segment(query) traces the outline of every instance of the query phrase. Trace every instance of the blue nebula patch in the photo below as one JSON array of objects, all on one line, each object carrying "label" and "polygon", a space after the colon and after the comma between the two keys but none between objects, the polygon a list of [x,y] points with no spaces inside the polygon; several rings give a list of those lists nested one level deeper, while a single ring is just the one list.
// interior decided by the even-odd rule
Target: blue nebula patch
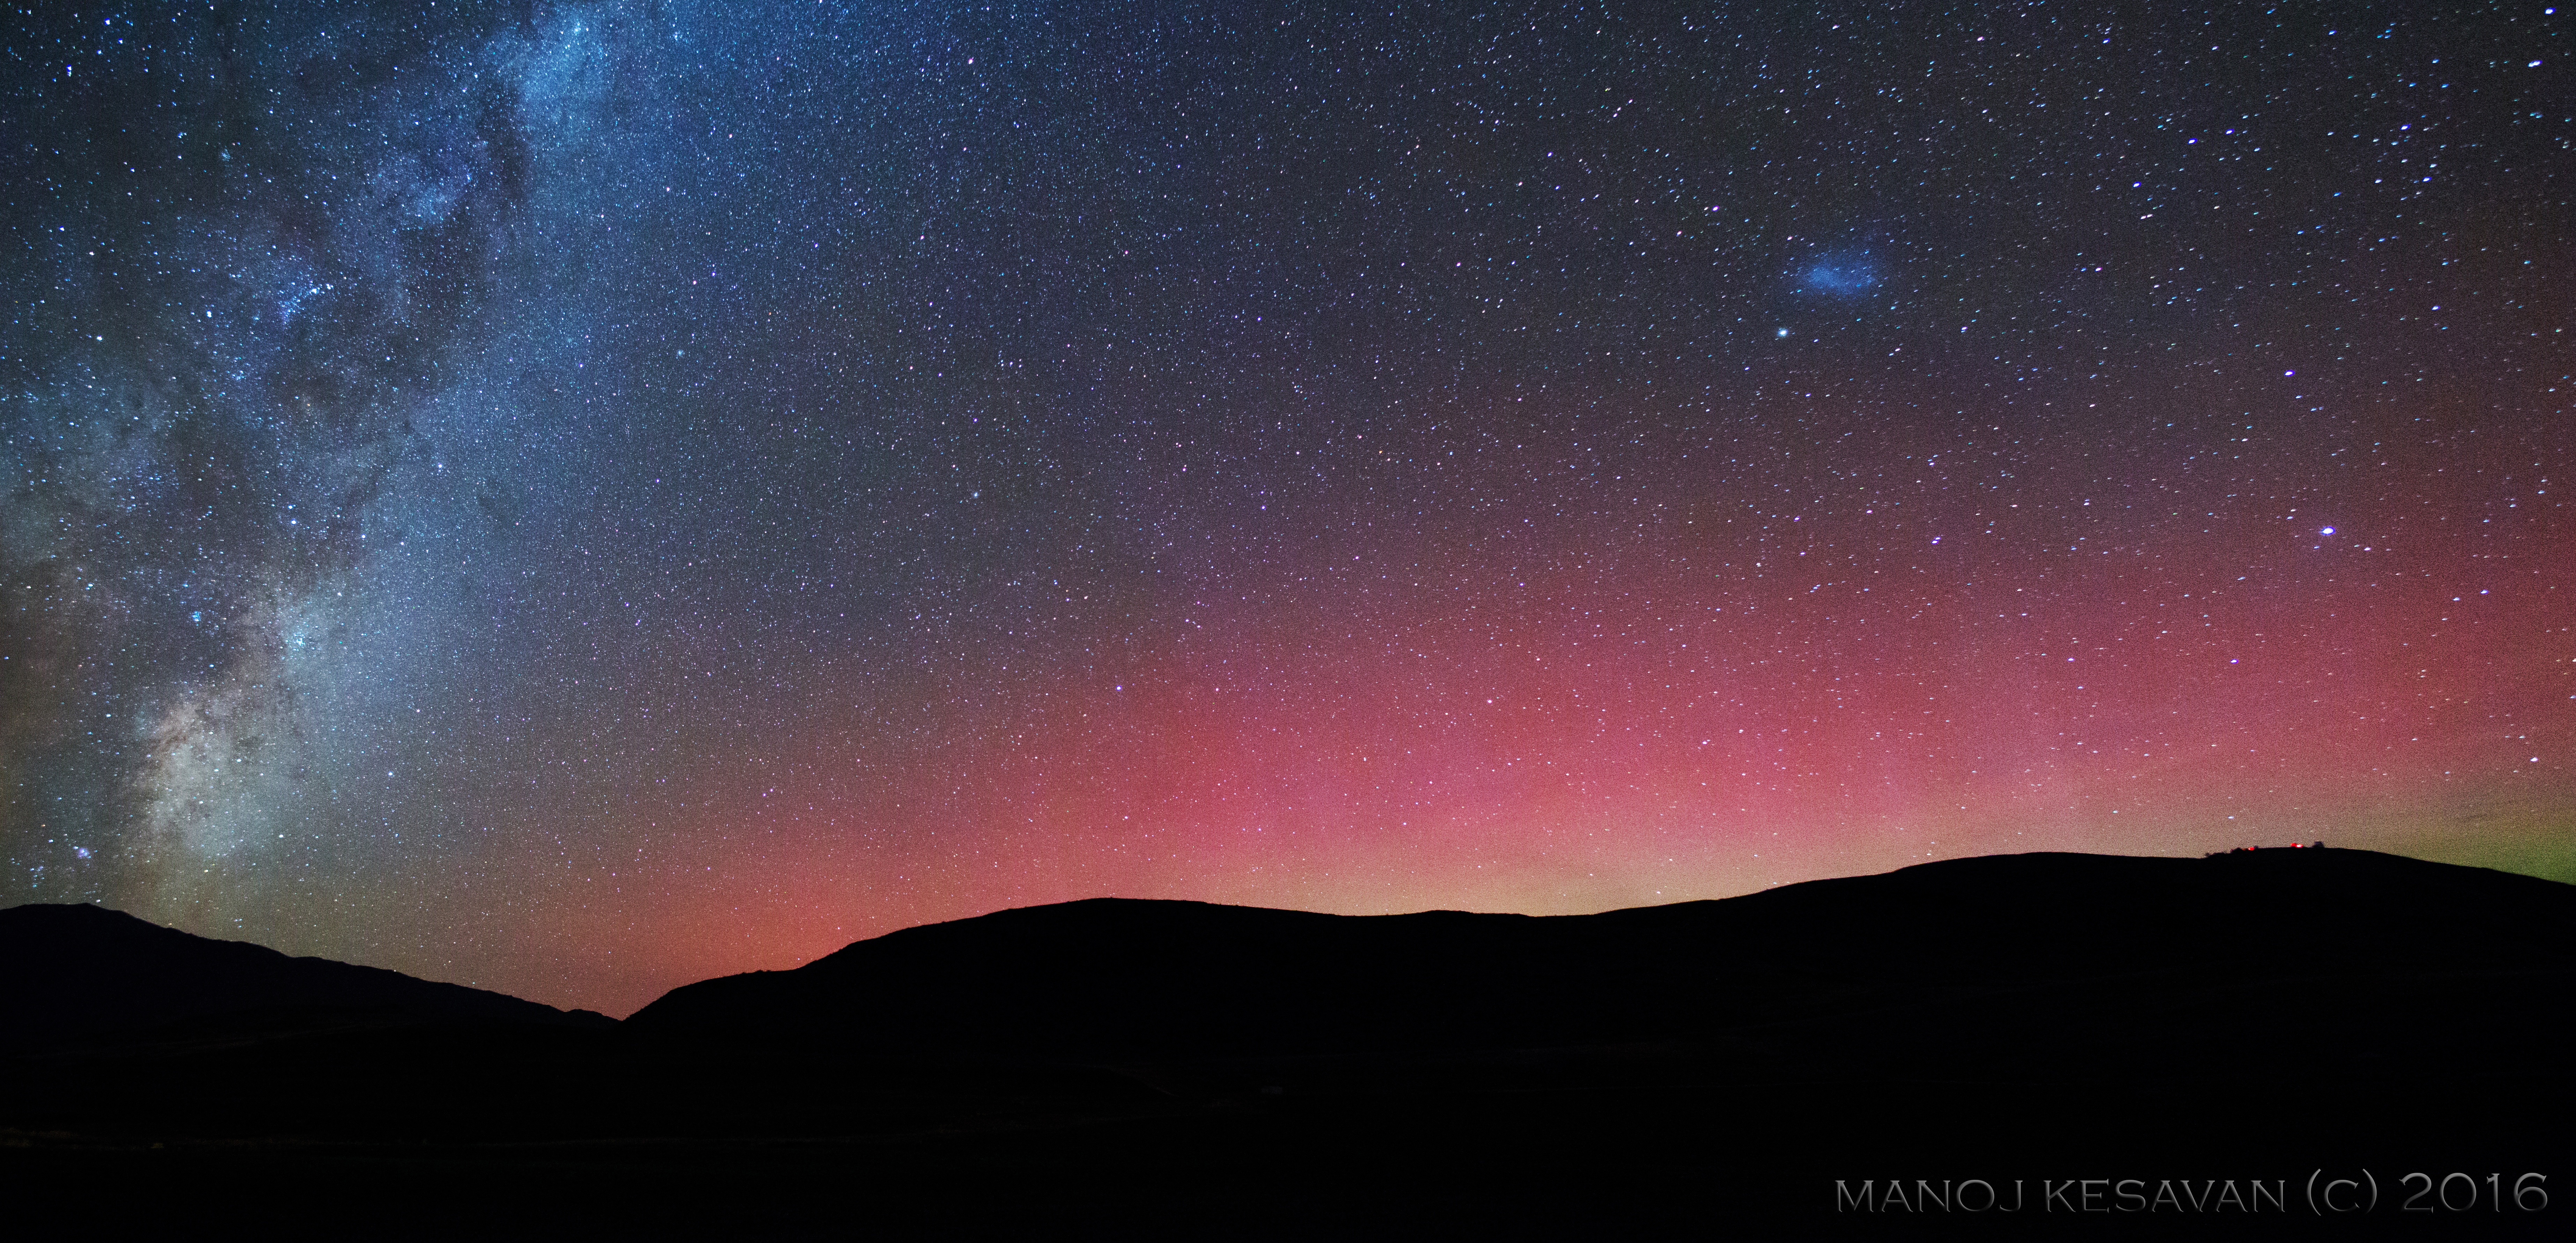
[{"label": "blue nebula patch", "polygon": [[1837,296],[1858,296],[1875,287],[1880,279],[1875,265],[1866,253],[1855,255],[1831,256],[1818,258],[1795,274],[1801,292],[1811,292]]}]

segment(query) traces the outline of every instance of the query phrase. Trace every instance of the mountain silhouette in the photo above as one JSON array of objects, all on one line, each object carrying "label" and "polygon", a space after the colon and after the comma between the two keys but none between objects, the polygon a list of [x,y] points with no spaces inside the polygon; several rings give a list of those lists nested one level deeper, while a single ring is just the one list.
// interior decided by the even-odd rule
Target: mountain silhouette
[{"label": "mountain silhouette", "polygon": [[29,904],[0,910],[0,999],[9,1017],[0,1027],[0,1046],[29,1046],[140,1033],[184,1023],[218,1020],[237,1030],[352,1021],[407,1022],[437,1020],[608,1026],[614,1021],[588,1011],[568,1012],[487,990],[421,980],[395,972],[312,957],[292,957],[255,944],[211,939],[163,927],[121,912],[84,904]]},{"label": "mountain silhouette", "polygon": [[1001,912],[874,937],[792,971],[746,973],[679,987],[620,1024],[470,989],[185,935],[92,907],[0,910],[0,988],[11,1038],[0,1046],[0,1174],[81,1203],[155,1204],[260,1203],[344,1223],[386,1210],[474,1227],[506,1201],[516,1225],[809,1229],[814,1213],[1029,1228],[1091,1215],[1176,1224],[1243,1220],[1644,1230],[1680,1211],[1786,1238],[1830,1226],[1837,1178],[2302,1177],[2324,1167],[2519,1175],[2566,1170],[2565,1122],[2576,1099],[2562,1046],[2576,1012],[2576,885],[2358,851],[2282,848],[2191,859],[2035,854],[1955,860],[1717,900],[1559,918],[1447,912],[1355,917],[1168,901],[1101,899]]},{"label": "mountain silhouette", "polygon": [[[1726,1036],[1783,1046],[1778,1057],[1872,1056],[1874,1033],[1938,1016],[1936,1034],[1908,1040],[1911,1053],[2046,1069],[2049,1052],[1981,1042],[1996,1029],[2084,1031],[2179,1072],[2227,1055],[2247,1037],[2315,1039],[2314,1057],[2443,1043],[2447,1028],[2408,1017],[2459,988],[2563,978],[2576,952],[2576,886],[2349,849],[2281,849],[2191,859],[2035,854],[1941,861],[1883,875],[1805,883],[1738,898],[1558,918],[1456,913],[1347,917],[1180,902],[1101,899],[1002,912],[865,940],[795,970],[730,976],[677,988],[626,1021],[635,1034],[877,1049],[1007,1052],[1117,1061],[1617,1045]],[[2365,1027],[2335,1029],[2356,1006],[2376,1012]]]}]

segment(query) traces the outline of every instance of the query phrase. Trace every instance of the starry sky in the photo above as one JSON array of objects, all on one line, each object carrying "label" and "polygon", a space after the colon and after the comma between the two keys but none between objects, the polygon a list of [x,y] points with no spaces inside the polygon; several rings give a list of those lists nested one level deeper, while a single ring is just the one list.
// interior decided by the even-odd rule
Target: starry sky
[{"label": "starry sky", "polygon": [[7,901],[100,901],[184,928],[621,1014],[690,979],[795,963],[906,925],[1100,894],[1359,913],[1451,908],[1559,914],[1716,896],[1946,857],[2043,848],[2169,855],[2313,839],[2576,879],[2576,369],[2570,16],[2545,5],[1218,4],[187,3],[13,7],[0,118],[0,860]]}]

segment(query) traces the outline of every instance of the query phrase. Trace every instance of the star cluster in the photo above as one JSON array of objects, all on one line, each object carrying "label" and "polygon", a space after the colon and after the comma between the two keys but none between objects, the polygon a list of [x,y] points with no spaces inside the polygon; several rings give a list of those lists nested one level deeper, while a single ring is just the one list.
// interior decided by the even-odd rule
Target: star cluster
[{"label": "star cluster", "polygon": [[1561,913],[1712,896],[1956,855],[2048,848],[2170,854],[2313,838],[2576,878],[2576,541],[2562,502],[2576,460],[2568,17],[2551,6],[1828,6],[538,3],[21,7],[8,26],[0,436],[0,877],[19,901],[102,900],[182,927],[622,1013],[687,979],[792,963],[906,924],[1107,893],[1367,912],[1449,907]]}]

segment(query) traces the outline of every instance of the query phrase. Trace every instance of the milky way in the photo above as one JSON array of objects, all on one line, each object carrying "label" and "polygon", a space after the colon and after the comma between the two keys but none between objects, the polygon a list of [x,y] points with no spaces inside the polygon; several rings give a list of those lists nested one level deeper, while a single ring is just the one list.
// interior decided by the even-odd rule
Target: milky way
[{"label": "milky way", "polygon": [[1948,856],[2046,848],[2167,854],[2316,839],[2576,878],[2576,531],[2561,501],[2576,463],[2568,18],[2546,5],[2221,7],[1009,5],[193,5],[17,11],[7,31],[5,333],[0,333],[0,848],[13,901],[98,900],[186,928],[622,1013],[690,978],[794,963],[896,926],[1105,893],[1367,912],[1443,907],[1559,913],[1723,895]]}]

